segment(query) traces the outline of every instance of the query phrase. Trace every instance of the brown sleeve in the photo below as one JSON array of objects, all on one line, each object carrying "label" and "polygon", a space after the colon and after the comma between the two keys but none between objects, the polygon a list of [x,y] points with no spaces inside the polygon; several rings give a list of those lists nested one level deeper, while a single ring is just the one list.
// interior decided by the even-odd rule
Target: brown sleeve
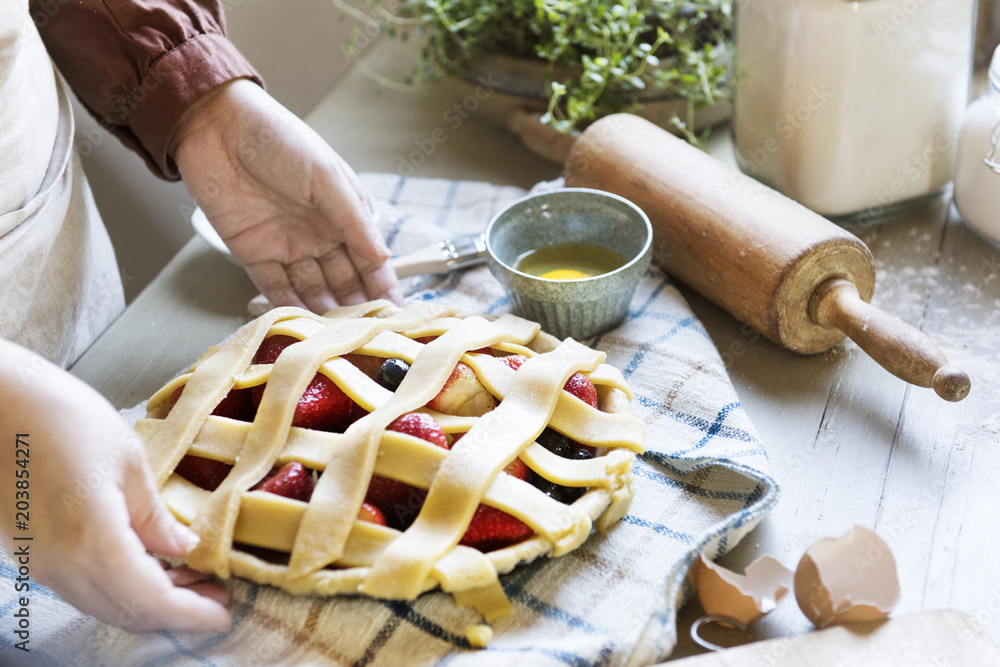
[{"label": "brown sleeve", "polygon": [[177,165],[167,153],[168,144],[185,110],[199,97],[218,85],[237,78],[248,78],[263,86],[260,76],[225,35],[225,21],[221,5],[213,0],[29,0],[31,14],[51,57],[80,100],[98,121],[144,158],[154,173],[169,180],[179,180]]}]

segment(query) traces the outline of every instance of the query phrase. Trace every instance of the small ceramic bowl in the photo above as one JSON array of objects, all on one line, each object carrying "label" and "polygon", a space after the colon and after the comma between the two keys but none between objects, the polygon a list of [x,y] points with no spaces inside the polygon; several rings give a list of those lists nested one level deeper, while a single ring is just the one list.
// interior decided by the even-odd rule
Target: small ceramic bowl
[{"label": "small ceramic bowl", "polygon": [[[495,216],[488,225],[486,233],[487,262],[492,273],[508,292],[514,308],[521,316],[539,322],[544,330],[560,338],[584,339],[610,329],[624,318],[639,280],[649,266],[652,252],[652,228],[646,215],[635,205],[622,197],[602,191],[582,188],[567,188],[527,196],[514,202]],[[547,279],[521,272],[514,268],[520,255],[540,247],[563,243],[591,243],[614,250],[627,260],[619,269],[592,277],[572,280]]]}]

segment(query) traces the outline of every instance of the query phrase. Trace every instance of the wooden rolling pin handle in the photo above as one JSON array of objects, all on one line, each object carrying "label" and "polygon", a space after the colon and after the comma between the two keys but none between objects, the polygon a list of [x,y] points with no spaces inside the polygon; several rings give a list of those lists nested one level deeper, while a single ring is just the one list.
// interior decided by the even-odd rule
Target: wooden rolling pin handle
[{"label": "wooden rolling pin handle", "polygon": [[868,354],[891,373],[908,382],[923,387],[932,387],[939,396],[949,401],[959,401],[966,397],[971,387],[971,380],[965,372],[949,364],[942,352],[921,332],[898,319],[872,306],[861,299],[855,285],[841,278],[832,278],[822,283],[815,291],[809,303],[809,315],[819,325],[839,329],[854,341]]}]

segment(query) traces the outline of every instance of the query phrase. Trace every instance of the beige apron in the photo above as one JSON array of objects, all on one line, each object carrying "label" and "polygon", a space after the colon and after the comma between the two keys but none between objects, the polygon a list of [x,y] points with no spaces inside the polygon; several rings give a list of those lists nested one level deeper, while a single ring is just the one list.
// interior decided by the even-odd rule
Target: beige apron
[{"label": "beige apron", "polygon": [[124,308],[123,291],[114,253],[73,146],[74,123],[65,84],[58,75],[29,16],[27,0],[0,0],[0,336],[34,350],[63,367],[73,363]]}]

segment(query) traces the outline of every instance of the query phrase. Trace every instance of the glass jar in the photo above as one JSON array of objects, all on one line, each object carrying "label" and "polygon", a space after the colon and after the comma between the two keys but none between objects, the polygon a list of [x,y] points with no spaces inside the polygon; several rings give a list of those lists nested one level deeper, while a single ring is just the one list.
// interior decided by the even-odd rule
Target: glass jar
[{"label": "glass jar", "polygon": [[952,179],[956,139],[967,101],[972,62],[975,0],[736,0],[735,9],[736,82],[733,125],[737,160],[742,170],[828,218],[843,222],[877,221],[939,194]]},{"label": "glass jar", "polygon": [[989,69],[989,86],[986,92],[968,107],[961,130],[958,151],[954,189],[954,202],[963,218],[975,229],[993,241],[1000,241],[1000,48],[996,48]]}]

